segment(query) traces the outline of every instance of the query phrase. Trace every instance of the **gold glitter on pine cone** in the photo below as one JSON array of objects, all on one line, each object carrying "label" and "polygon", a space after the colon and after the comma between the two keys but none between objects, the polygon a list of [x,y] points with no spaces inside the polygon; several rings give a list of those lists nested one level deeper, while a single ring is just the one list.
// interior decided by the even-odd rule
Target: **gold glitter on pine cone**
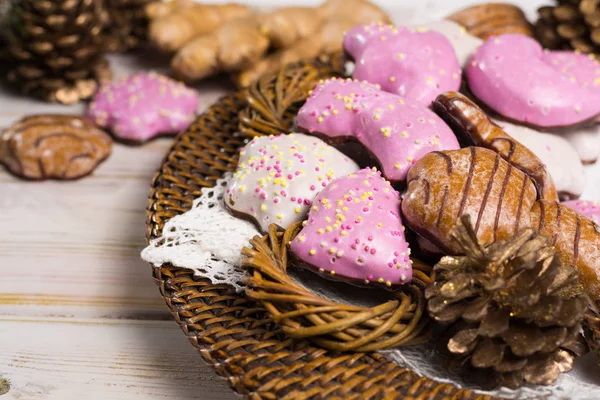
[{"label": "gold glitter on pine cone", "polygon": [[92,97],[100,80],[108,75],[108,64],[101,58],[104,47],[102,40],[102,30],[105,22],[104,13],[100,0],[13,0],[5,33],[6,37],[7,63],[9,69],[6,78],[25,93],[47,101],[69,104]]},{"label": "gold glitter on pine cone", "polygon": [[464,367],[463,372],[472,378],[485,377],[485,381],[476,380],[485,387],[503,386],[517,387],[525,383],[545,385],[553,383],[561,373],[572,369],[574,358],[587,352],[587,347],[579,332],[587,304],[580,287],[576,270],[570,266],[563,265],[555,253],[555,249],[547,238],[537,235],[533,229],[523,230],[510,240],[496,242],[485,249],[479,244],[468,215],[460,219],[452,235],[467,256],[445,257],[435,266],[436,280],[426,291],[429,313],[437,321],[448,324],[451,335],[446,347]]},{"label": "gold glitter on pine cone", "polygon": [[600,50],[600,0],[558,0],[556,5],[542,7],[538,10],[539,18],[535,25],[536,35],[541,44],[545,47],[551,49],[573,49],[588,53],[598,54]]},{"label": "gold glitter on pine cone", "polygon": [[596,311],[590,308],[586,311],[583,323],[583,327],[585,338],[588,344],[591,349],[596,355],[599,364],[600,362],[600,314]]}]

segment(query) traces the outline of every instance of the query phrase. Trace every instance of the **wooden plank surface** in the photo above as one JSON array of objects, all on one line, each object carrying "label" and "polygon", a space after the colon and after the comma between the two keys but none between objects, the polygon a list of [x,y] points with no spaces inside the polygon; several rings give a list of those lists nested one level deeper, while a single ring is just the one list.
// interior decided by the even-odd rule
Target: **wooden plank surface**
[{"label": "wooden plank surface", "polygon": [[188,399],[225,400],[235,398],[230,388],[207,366],[176,325],[171,321],[142,321],[110,319],[0,317],[0,377],[10,382],[10,391],[0,398],[14,400],[84,399],[88,400],[125,399]]}]

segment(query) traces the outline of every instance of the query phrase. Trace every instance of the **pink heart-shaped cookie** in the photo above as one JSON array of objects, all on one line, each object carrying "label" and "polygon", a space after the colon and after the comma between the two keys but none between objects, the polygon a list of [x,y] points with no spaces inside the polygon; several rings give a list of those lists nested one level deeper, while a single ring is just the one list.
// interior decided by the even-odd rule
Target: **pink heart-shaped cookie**
[{"label": "pink heart-shaped cookie", "polygon": [[199,102],[199,98],[196,91],[170,78],[152,72],[136,74],[125,78],[116,83],[104,84],[98,92],[88,111],[88,117],[98,125],[108,129],[118,138],[127,142],[142,143],[160,135],[174,135],[185,129],[193,122]]},{"label": "pink heart-shaped cookie", "polygon": [[324,81],[318,85],[299,112],[297,118],[297,124],[301,129],[334,142],[352,139],[359,141],[379,162],[386,178],[395,183],[404,181],[409,169],[415,162],[426,154],[433,151],[459,149],[459,144],[454,134],[441,118],[424,106],[410,102],[398,96],[378,90],[376,86],[368,83],[337,78]]},{"label": "pink heart-shaped cookie", "polygon": [[592,124],[600,114],[600,91],[592,90],[568,76],[549,59],[538,42],[530,37],[517,34],[506,34],[489,38],[474,54],[466,69],[466,74],[470,89],[476,97],[497,112],[508,119],[548,130],[562,129],[576,125]]},{"label": "pink heart-shaped cookie", "polygon": [[458,91],[461,81],[461,68],[452,45],[444,35],[433,31],[418,30],[381,24],[372,24],[354,27],[344,36],[344,50],[355,60],[354,78],[381,85],[382,90],[401,96],[406,100],[427,106],[441,93],[448,91]]},{"label": "pink heart-shaped cookie", "polygon": [[361,284],[375,282],[391,286],[401,285],[410,281],[412,277],[412,265],[409,246],[404,235],[404,229],[399,213],[400,196],[377,170],[366,168],[343,178],[338,178],[329,185],[316,197],[303,228],[296,238],[291,242],[291,250],[298,259],[322,273],[327,277]]}]

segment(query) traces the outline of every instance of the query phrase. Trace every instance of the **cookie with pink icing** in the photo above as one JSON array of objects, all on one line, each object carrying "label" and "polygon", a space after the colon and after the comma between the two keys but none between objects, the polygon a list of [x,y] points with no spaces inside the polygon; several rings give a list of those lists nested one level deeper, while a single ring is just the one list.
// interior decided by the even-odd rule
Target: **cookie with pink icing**
[{"label": "cookie with pink icing", "polygon": [[196,91],[170,78],[152,72],[150,73],[141,73],[126,77],[115,83],[104,84],[97,93],[88,111],[88,117],[98,125],[111,131],[115,137],[126,142],[142,143],[160,135],[174,135],[185,129],[193,122],[199,102],[199,98]]},{"label": "cookie with pink icing", "polygon": [[425,106],[406,100],[399,96],[380,91],[373,84],[351,80],[345,80],[337,78],[319,83],[299,112],[297,118],[298,127],[312,134],[322,137],[333,143],[349,139],[359,141],[378,161],[386,178],[395,183],[404,181],[409,169],[419,158],[432,151],[458,149],[459,145],[455,135],[443,120]]},{"label": "cookie with pink icing", "polygon": [[540,44],[532,38],[516,34],[506,34],[490,38],[477,49],[466,69],[466,75],[470,89],[477,98],[499,114],[509,119],[547,130],[563,129],[577,125],[592,124],[600,114],[600,91],[595,91],[572,79],[549,61]]},{"label": "cookie with pink icing", "polygon": [[573,200],[560,203],[574,210],[588,218],[597,224],[600,224],[600,203],[592,201]]},{"label": "cookie with pink icing", "polygon": [[242,149],[237,168],[226,190],[224,201],[227,208],[235,215],[252,221],[265,233],[270,225],[274,223],[284,228],[295,222],[304,219],[316,195],[335,178],[357,171],[359,167],[356,163],[334,148],[316,137],[297,133],[274,136],[256,137]]},{"label": "cookie with pink icing", "polygon": [[571,80],[585,87],[589,87],[593,89],[600,89],[600,62],[595,59],[592,55],[571,51],[556,51],[544,50],[542,57],[545,62],[550,64],[564,74]]},{"label": "cookie with pink icing", "polygon": [[377,283],[390,287],[405,284],[412,279],[412,265],[409,246],[405,238],[404,229],[399,212],[400,196],[377,170],[368,168],[335,180],[318,194],[315,200],[302,230],[291,243],[291,250],[298,259],[332,279],[338,279],[360,284]]},{"label": "cookie with pink icing", "polygon": [[461,69],[453,48],[447,38],[440,33],[381,24],[360,25],[347,32],[344,39],[344,50],[355,61],[354,78],[380,85],[382,90],[401,96],[406,100],[428,107],[441,92],[458,90],[461,82]]},{"label": "cookie with pink icing", "polygon": [[528,127],[513,124],[503,121],[491,119],[511,136],[519,142],[527,147],[544,163],[550,175],[561,198],[578,198],[583,192],[586,183],[584,169],[578,153],[568,141],[560,135],[540,132]]}]

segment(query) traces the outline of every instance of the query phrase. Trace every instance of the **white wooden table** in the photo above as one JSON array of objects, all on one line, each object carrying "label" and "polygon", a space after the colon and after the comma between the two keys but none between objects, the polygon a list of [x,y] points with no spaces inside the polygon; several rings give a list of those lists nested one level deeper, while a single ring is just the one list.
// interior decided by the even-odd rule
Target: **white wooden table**
[{"label": "white wooden table", "polygon": [[[72,399],[228,399],[235,398],[230,388],[207,367],[171,318],[151,278],[150,267],[139,258],[139,252],[145,245],[145,209],[150,180],[170,145],[171,139],[160,139],[137,149],[116,144],[110,158],[91,176],[76,182],[24,182],[0,170],[0,394],[8,381],[11,387],[1,400]],[[441,17],[451,10],[476,1],[382,1],[381,4],[392,12],[399,24],[413,17],[420,22],[430,18]],[[84,107],[51,106],[13,95],[0,87],[0,126],[6,126],[24,115],[45,112],[80,113]],[[118,74],[124,70],[153,68],[153,63],[133,57],[114,58]],[[210,83],[201,87],[203,106],[207,106],[224,92],[222,84]],[[521,2],[531,11],[542,1]],[[594,177],[600,177],[600,173],[589,172]]]}]

